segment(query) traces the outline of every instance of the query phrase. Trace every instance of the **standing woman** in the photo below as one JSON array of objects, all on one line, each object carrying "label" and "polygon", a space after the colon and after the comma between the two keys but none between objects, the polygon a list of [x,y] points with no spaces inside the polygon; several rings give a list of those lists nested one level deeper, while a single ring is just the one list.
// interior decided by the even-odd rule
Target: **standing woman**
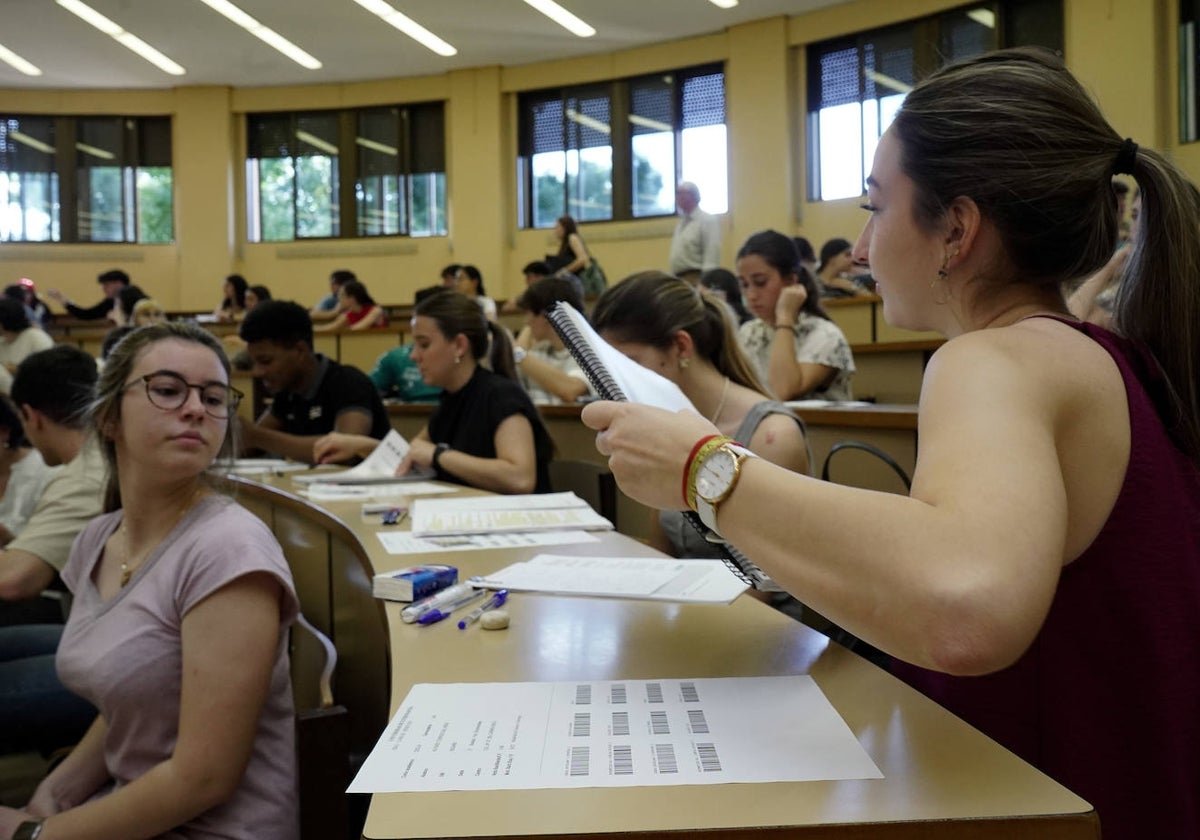
[{"label": "standing woman", "polygon": [[386,312],[376,303],[362,283],[358,281],[350,281],[342,285],[338,292],[339,304],[339,314],[332,322],[314,328],[314,332],[360,331],[375,328],[387,328]]},{"label": "standing woman", "polygon": [[[595,304],[592,319],[595,328],[609,344],[643,366],[674,382],[700,413],[726,435],[745,444],[751,451],[789,470],[808,474],[810,463],[802,422],[783,404],[770,398],[739,345],[725,302],[687,282],[661,272],[649,271],[630,276],[605,292]],[[659,528],[653,540],[656,547],[680,557],[721,557],[720,552],[691,527],[677,509],[659,512]]]},{"label": "standing woman", "polygon": [[[877,148],[868,187],[869,219],[856,247],[857,260],[870,263],[889,323],[908,329],[936,329],[949,338],[926,367],[920,402],[920,445],[910,498],[823,483],[745,457],[736,481],[721,478],[739,455],[718,438],[693,459],[690,447],[717,430],[701,418],[624,403],[593,403],[583,413],[624,492],[647,505],[699,507],[725,536],[790,592],[842,627],[897,658],[898,675],[1095,806],[1106,840],[1200,837],[1200,479],[1200,211],[1187,178],[1161,155],[1117,134],[1079,83],[1053,53],[1033,49],[995,52],[938,71],[911,90]],[[1120,231],[1112,175],[1131,174],[1141,190],[1143,212],[1113,313],[1119,335],[1070,317],[1060,289],[1104,266]],[[691,469],[698,478],[681,494],[680,476]]]},{"label": "standing woman", "polygon": [[287,628],[298,611],[291,576],[277,541],[258,518],[211,488],[206,474],[215,459],[235,453],[231,422],[240,394],[229,387],[229,365],[216,340],[208,332],[182,323],[140,327],[114,348],[99,383],[92,421],[109,465],[110,512],[93,520],[78,536],[62,576],[75,597],[58,653],[57,669],[66,686],[95,705],[101,713],[72,753],[42,781],[24,812],[0,807],[0,837],[43,835],[48,839],[128,840],[154,837],[294,840],[298,835],[294,725],[287,650]]},{"label": "standing woman", "polygon": [[244,277],[238,274],[231,274],[225,280],[223,286],[223,300],[213,313],[214,318],[222,322],[230,322],[238,320],[244,315],[246,310],[245,295],[249,284]]},{"label": "standing woman", "polygon": [[606,278],[598,263],[590,254],[578,230],[577,222],[571,216],[565,215],[558,218],[553,232],[559,243],[559,251],[548,260],[555,269],[555,276],[561,277],[567,274],[573,274],[579,277],[583,284],[584,296],[592,296],[600,294],[606,286]]},{"label": "standing woman", "polygon": [[[411,326],[413,345],[410,357],[419,367],[425,384],[445,389],[425,428],[411,442],[409,453],[399,470],[402,475],[414,466],[436,469],[438,479],[509,495],[550,491],[548,467],[554,448],[533,404],[517,379],[506,329],[486,320],[473,300],[461,294],[448,293],[429,296],[415,306]],[[379,442],[363,436],[332,433],[315,441],[313,458],[319,463],[367,456]],[[491,371],[481,364],[491,345]]]},{"label": "standing woman", "polygon": [[850,346],[841,330],[823,310],[813,279],[800,265],[798,252],[792,239],[771,229],[752,235],[737,253],[736,266],[744,300],[756,319],[739,327],[738,340],[753,362],[759,375],[778,398],[785,401],[809,397],[842,401],[852,399],[850,379],[855,369]]}]

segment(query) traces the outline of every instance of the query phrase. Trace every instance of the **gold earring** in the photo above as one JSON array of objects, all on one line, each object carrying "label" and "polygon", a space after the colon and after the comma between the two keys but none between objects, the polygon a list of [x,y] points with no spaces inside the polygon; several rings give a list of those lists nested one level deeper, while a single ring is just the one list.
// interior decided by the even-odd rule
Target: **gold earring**
[{"label": "gold earring", "polygon": [[687,357],[682,357],[679,362],[679,366],[682,370],[688,368],[691,360]]},{"label": "gold earring", "polygon": [[454,361],[456,365],[461,363],[461,360],[462,356],[460,355],[456,355],[454,359]]}]

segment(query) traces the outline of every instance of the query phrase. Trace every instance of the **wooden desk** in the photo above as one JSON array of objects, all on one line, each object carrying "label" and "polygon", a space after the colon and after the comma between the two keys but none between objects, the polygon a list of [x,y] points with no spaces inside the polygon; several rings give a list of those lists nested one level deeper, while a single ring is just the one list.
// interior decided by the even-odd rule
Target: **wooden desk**
[{"label": "wooden desk", "polygon": [[[667,787],[386,794],[373,797],[364,832],[365,838],[516,837],[582,837],[617,833],[649,838],[702,830],[717,838],[756,836],[826,838],[1099,838],[1099,826],[1089,805],[895,679],[804,626],[746,596],[727,607],[515,594],[510,601],[512,624],[506,632],[459,631],[451,621],[424,628],[400,622],[398,604],[358,606],[360,624],[383,620],[387,638],[378,645],[390,664],[390,707],[393,713],[414,683],[432,682],[552,681],[811,674],[886,777],[878,780]],[[285,512],[312,527],[332,526],[330,539],[344,542],[363,565],[330,566],[333,623],[354,621],[347,598],[360,574],[435,558],[388,556],[358,515],[358,503],[332,503],[319,507],[292,496],[290,479],[268,479],[270,486],[241,481],[243,501]],[[456,563],[462,576],[487,572],[537,552],[527,549],[435,555],[439,561]],[[645,555],[653,551],[618,534],[605,534],[600,544],[555,548],[564,552]],[[335,691],[364,680],[349,672],[365,664],[364,658],[347,657],[337,637],[341,658]],[[305,590],[319,589],[317,569],[307,569]],[[388,668],[374,665],[373,681],[383,680]]]}]

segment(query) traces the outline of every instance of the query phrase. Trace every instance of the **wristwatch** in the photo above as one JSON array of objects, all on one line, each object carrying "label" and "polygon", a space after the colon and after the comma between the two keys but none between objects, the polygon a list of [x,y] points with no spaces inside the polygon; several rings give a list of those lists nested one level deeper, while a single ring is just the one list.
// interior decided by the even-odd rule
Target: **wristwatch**
[{"label": "wristwatch", "polygon": [[35,840],[42,834],[44,819],[38,819],[36,820],[22,822],[16,829],[10,840]]},{"label": "wristwatch", "polygon": [[718,505],[730,495],[739,480],[742,464],[748,457],[757,457],[749,450],[735,443],[727,442],[709,453],[697,470],[695,482],[695,496],[696,510],[704,524],[714,533],[718,533],[716,522]]},{"label": "wristwatch", "polygon": [[439,461],[442,455],[451,448],[448,443],[442,442],[437,444],[436,444],[434,452],[431,460],[432,464],[435,469],[440,469]]},{"label": "wristwatch", "polygon": [[518,346],[514,346],[512,351],[513,353],[514,364],[519,365],[523,362],[528,352],[525,348]]}]

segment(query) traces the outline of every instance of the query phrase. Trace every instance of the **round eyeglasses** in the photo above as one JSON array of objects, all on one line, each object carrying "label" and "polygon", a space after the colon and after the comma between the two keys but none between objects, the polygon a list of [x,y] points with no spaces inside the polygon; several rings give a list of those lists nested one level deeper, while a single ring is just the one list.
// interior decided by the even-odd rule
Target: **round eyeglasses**
[{"label": "round eyeglasses", "polygon": [[218,419],[227,419],[235,413],[244,394],[237,389],[219,383],[191,384],[174,372],[161,371],[143,376],[127,384],[126,389],[132,387],[140,382],[144,384],[147,397],[151,404],[163,410],[175,410],[185,405],[191,390],[195,389],[199,394],[204,411],[211,416]]}]

